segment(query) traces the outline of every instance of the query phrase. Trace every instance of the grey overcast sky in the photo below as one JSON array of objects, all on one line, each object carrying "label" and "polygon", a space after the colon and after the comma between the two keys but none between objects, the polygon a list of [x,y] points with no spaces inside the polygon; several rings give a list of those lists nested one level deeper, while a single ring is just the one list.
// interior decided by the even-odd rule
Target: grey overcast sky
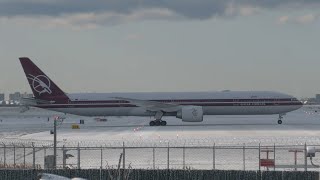
[{"label": "grey overcast sky", "polygon": [[113,92],[178,91],[247,90],[274,90],[294,95],[298,97],[308,97],[320,92],[320,0],[314,0],[89,0],[0,0],[0,92],[8,93],[14,91],[31,92],[17,57],[28,56],[41,68],[66,92]]}]

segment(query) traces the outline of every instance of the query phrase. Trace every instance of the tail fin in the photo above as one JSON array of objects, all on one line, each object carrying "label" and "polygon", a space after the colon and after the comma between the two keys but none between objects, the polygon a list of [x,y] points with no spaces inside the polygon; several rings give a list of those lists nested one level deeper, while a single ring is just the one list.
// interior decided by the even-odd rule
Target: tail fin
[{"label": "tail fin", "polygon": [[55,103],[67,103],[69,100],[68,96],[44,73],[28,58],[26,57],[21,57],[19,59],[23,68],[31,88],[36,99],[51,101]]}]

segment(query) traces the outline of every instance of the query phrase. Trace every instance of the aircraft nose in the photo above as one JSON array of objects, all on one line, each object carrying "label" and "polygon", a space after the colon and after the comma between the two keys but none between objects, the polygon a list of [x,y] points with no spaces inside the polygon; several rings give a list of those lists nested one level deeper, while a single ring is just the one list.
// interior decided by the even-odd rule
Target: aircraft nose
[{"label": "aircraft nose", "polygon": [[298,104],[302,107],[303,106],[303,102],[298,100]]},{"label": "aircraft nose", "polygon": [[297,105],[297,109],[299,109],[303,106],[303,102],[298,100],[294,103]]}]

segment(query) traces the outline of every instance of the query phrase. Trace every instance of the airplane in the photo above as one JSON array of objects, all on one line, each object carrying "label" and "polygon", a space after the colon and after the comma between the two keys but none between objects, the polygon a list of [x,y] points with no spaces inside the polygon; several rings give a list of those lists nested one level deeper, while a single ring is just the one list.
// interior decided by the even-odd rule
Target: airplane
[{"label": "airplane", "polygon": [[34,98],[24,98],[23,102],[25,106],[32,106],[59,112],[83,116],[147,116],[156,118],[150,122],[149,126],[166,126],[167,122],[161,119],[164,116],[174,116],[180,119],[184,122],[203,122],[203,115],[268,115],[275,114],[279,115],[278,124],[282,124],[283,116],[287,113],[298,109],[302,107],[302,102],[293,96],[282,93],[270,91],[229,91],[229,90],[218,92],[147,92],[125,93],[94,93],[68,94],[63,91],[27,57],[21,57],[19,59],[34,95]]}]

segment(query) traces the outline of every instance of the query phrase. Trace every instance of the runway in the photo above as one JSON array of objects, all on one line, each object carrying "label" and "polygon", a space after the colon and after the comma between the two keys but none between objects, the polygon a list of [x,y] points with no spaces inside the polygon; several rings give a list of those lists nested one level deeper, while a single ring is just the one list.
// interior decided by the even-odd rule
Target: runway
[{"label": "runway", "polygon": [[[32,164],[32,145],[37,146],[35,163],[43,167],[45,154],[52,154],[53,136],[50,132],[53,128],[53,116],[65,116],[64,122],[58,123],[58,148],[64,146],[71,149],[67,152],[75,156],[67,161],[74,168],[78,162],[78,146],[82,147],[81,152],[81,168],[98,168],[107,164],[116,165],[123,150],[123,144],[126,148],[126,157],[127,167],[130,163],[134,168],[167,168],[168,156],[168,147],[171,147],[169,160],[171,168],[182,168],[186,166],[201,169],[212,169],[213,165],[218,169],[243,169],[244,165],[247,170],[257,170],[259,162],[258,146],[277,146],[276,160],[278,165],[293,165],[293,154],[287,151],[292,147],[304,147],[305,142],[309,145],[320,145],[320,114],[309,108],[304,108],[290,113],[285,116],[281,125],[277,124],[277,116],[205,116],[203,123],[186,123],[174,118],[165,118],[169,125],[162,127],[149,127],[149,121],[153,118],[129,117],[107,117],[107,122],[97,122],[94,118],[60,114],[43,110],[33,109],[24,113],[19,113],[19,109],[0,109],[0,142],[8,146],[17,145],[16,149],[6,148],[6,156],[0,145],[0,157],[7,157],[7,163],[13,164],[15,159],[17,163],[22,163],[24,159],[24,146],[29,147],[25,157],[28,164]],[[62,164],[62,150],[58,149],[58,162]],[[298,156],[298,163],[302,164],[305,160],[301,152]],[[71,129],[72,124],[78,124],[80,129]],[[320,160],[316,158],[314,162],[320,164]],[[85,120],[85,124],[79,124],[81,120]],[[261,153],[262,159],[266,153]],[[246,150],[241,149],[246,145]],[[213,150],[213,146],[219,149]],[[212,158],[215,151],[215,159]]]},{"label": "runway", "polygon": [[[277,115],[265,116],[205,116],[203,123],[184,123],[180,119],[164,117],[168,124],[166,127],[151,127],[147,125],[152,118],[138,117],[108,117],[108,122],[97,122],[93,118],[68,115],[37,109],[32,109],[25,113],[18,113],[19,109],[4,109],[0,110],[0,119],[2,120],[0,128],[1,132],[0,136],[2,141],[13,140],[40,143],[52,141],[53,136],[49,133],[53,125],[52,117],[56,115],[67,117],[58,127],[58,141],[65,143],[75,144],[80,142],[84,145],[89,144],[98,144],[125,142],[128,144],[139,141],[146,144],[168,142],[172,141],[179,144],[198,141],[202,146],[206,143],[212,143],[225,145],[242,144],[250,144],[255,145],[259,143],[266,144],[302,144],[307,143],[316,144],[320,144],[320,114],[309,108],[302,108],[302,109],[289,113],[284,117],[282,126],[277,124]],[[86,124],[81,124],[79,129],[71,129],[72,124],[78,124],[81,118]]]}]

